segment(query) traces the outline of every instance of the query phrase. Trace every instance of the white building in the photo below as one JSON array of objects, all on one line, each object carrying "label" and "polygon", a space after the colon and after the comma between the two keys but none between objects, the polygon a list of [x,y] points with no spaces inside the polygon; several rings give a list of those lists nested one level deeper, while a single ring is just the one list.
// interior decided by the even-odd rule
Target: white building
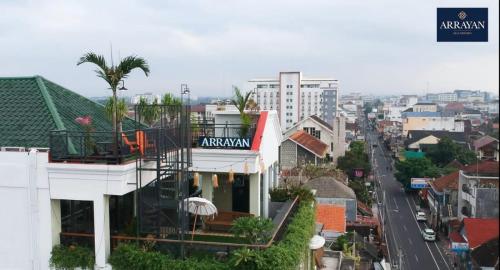
[{"label": "white building", "polygon": [[345,119],[344,117],[336,117],[336,118],[332,126],[316,116],[312,116],[300,121],[288,130],[284,132],[283,140],[286,140],[296,132],[302,130],[315,137],[328,146],[327,154],[332,162],[336,162],[338,157],[343,156],[345,153],[346,148]]},{"label": "white building", "polygon": [[138,94],[134,96],[131,98],[131,102],[133,105],[137,105],[141,99],[145,99],[148,104],[152,104],[155,100],[158,103],[162,102],[161,101],[161,96],[157,94],[149,93],[146,93],[142,94]]},{"label": "white building", "polygon": [[[195,185],[191,175],[196,173],[200,175],[198,186],[204,198],[211,200],[221,211],[238,211],[267,217],[269,213],[269,190],[278,185],[278,171],[279,149],[282,135],[277,113],[264,111],[253,114],[251,126],[243,126],[238,111],[214,111],[214,122],[207,126],[192,126],[193,145],[191,161],[188,148],[178,146],[187,141],[187,126],[182,124],[185,118],[168,119],[169,125],[141,130],[132,130],[137,124],[128,118],[123,121],[123,132],[120,137],[118,153],[113,154],[111,125],[107,120],[102,106],[39,76],[14,78],[0,78],[0,94],[5,98],[0,100],[0,107],[5,108],[0,123],[0,127],[11,131],[2,135],[0,142],[0,210],[3,218],[0,224],[0,269],[48,269],[52,249],[55,245],[73,243],[73,236],[82,239],[94,250],[95,269],[110,269],[108,262],[112,240],[124,232],[124,228],[134,222],[142,235],[152,230],[157,238],[166,238],[166,234],[178,234],[186,229],[177,218],[188,215],[182,213],[180,200],[192,195],[188,188]],[[91,115],[96,132],[90,134],[74,122],[83,115]],[[74,212],[72,205],[85,205]],[[159,118],[168,120],[165,111]],[[178,117],[186,117],[186,114],[174,113]],[[229,181],[229,174],[234,176],[233,182]]]},{"label": "white building", "polygon": [[311,78],[303,77],[301,72],[280,72],[278,79],[253,79],[248,81],[248,89],[254,93],[253,98],[259,106],[261,110],[277,110],[282,126],[286,130],[301,120],[313,115],[317,115],[330,124],[337,115],[338,99],[338,80],[331,78]]},{"label": "white building", "polygon": [[467,173],[463,171],[459,171],[458,200],[458,219],[461,220],[464,218],[499,218],[499,189],[498,166],[498,162],[492,161],[485,161],[480,164],[478,164],[476,172],[471,173]]},{"label": "white building", "polygon": [[414,130],[440,131],[439,130],[454,132],[464,132],[464,125],[463,121],[456,121],[454,116],[444,116],[439,112],[423,112],[405,112],[402,114],[403,130],[402,135],[406,137],[409,131]]}]

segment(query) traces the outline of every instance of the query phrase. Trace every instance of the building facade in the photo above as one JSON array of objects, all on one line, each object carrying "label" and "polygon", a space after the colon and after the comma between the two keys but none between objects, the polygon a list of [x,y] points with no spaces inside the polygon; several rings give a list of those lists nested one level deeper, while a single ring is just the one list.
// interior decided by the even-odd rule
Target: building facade
[{"label": "building facade", "polygon": [[331,78],[309,78],[303,77],[301,72],[280,72],[278,79],[253,79],[248,81],[248,89],[253,92],[253,98],[259,106],[261,110],[277,110],[282,127],[286,130],[301,120],[313,115],[317,115],[327,121],[332,121],[337,114],[338,98],[338,80]]},{"label": "building facade", "polygon": [[402,114],[403,126],[403,131],[402,135],[406,137],[409,131],[414,130],[433,131],[438,131],[440,130],[454,132],[464,132],[464,121],[456,121],[454,117],[442,116],[441,112],[405,112]]}]

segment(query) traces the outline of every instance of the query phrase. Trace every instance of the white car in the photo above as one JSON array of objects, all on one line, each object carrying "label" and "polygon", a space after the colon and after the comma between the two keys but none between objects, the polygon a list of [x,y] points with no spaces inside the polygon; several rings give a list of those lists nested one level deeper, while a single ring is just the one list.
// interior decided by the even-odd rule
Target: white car
[{"label": "white car", "polygon": [[416,220],[419,221],[425,221],[427,220],[426,215],[424,212],[420,211],[419,210],[416,214]]},{"label": "white car", "polygon": [[434,241],[436,240],[436,236],[434,231],[431,229],[427,228],[423,230],[422,231],[422,235],[425,241]]}]

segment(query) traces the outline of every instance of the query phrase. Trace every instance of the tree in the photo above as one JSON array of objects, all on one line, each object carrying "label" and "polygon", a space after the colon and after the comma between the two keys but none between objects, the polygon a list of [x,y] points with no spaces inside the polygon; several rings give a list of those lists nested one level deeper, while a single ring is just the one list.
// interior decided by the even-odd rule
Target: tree
[{"label": "tree", "polygon": [[240,113],[241,122],[242,122],[241,126],[240,133],[239,135],[242,137],[246,137],[248,133],[252,120],[250,116],[246,113],[245,114],[245,110],[249,105],[250,98],[251,92],[247,92],[243,95],[239,88],[235,87],[234,88],[234,96],[232,100],[231,101],[233,105],[235,105]]},{"label": "tree", "polygon": [[398,181],[401,182],[406,189],[409,189],[410,187],[411,178],[436,177],[440,177],[440,170],[430,159],[426,158],[410,158],[403,161],[396,162],[396,170],[395,176]]},{"label": "tree", "polygon": [[141,97],[138,104],[137,109],[140,113],[139,113],[141,117],[140,121],[141,121],[147,124],[147,125],[151,127],[159,117],[160,115],[160,108],[159,108],[157,100],[154,100],[152,104],[148,104],[146,99]]},{"label": "tree", "polygon": [[339,157],[337,161],[337,167],[344,171],[348,175],[351,177],[354,177],[354,169],[362,169],[365,174],[371,170],[371,166],[370,164],[368,155],[364,152],[364,142],[355,141],[350,144],[350,150],[346,152],[344,156]]},{"label": "tree", "polygon": [[122,123],[123,119],[127,116],[128,112],[128,108],[124,99],[119,99],[117,105],[116,103],[116,107],[114,104],[114,99],[111,97],[109,97],[106,102],[105,106],[105,110],[106,116],[111,122],[113,119],[113,112],[114,108],[116,108],[116,118],[118,126],[118,133],[122,133]]},{"label": "tree", "polygon": [[459,145],[452,140],[448,137],[444,137],[440,139],[437,145],[431,148],[428,152],[426,156],[431,159],[431,161],[441,167],[445,166],[452,161],[456,159],[463,164],[473,164],[476,160],[476,156],[474,152]]},{"label": "tree", "polygon": [[[113,63],[109,67],[104,57],[104,56],[89,52],[82,56],[77,63],[78,66],[84,63],[91,63],[99,67],[95,71],[97,75],[108,83],[112,91],[112,97],[114,101],[117,101],[117,94],[116,94],[119,82],[128,77],[131,72],[135,69],[141,69],[147,77],[150,71],[147,63],[143,58],[135,56],[128,56],[122,59],[119,64],[115,66]],[[114,147],[114,154],[117,155],[117,128],[118,124],[117,119],[117,113],[116,102],[114,102],[115,106],[113,109],[112,122],[114,137],[113,141]]]},{"label": "tree", "polygon": [[249,99],[250,99],[251,92],[247,92],[243,94],[239,88],[238,87],[234,87],[234,96],[232,100],[231,99],[232,104],[236,106],[236,107],[240,113],[240,114],[244,114],[244,110],[247,108]]},{"label": "tree", "polygon": [[175,119],[176,113],[178,110],[178,106],[179,108],[182,104],[182,103],[181,99],[174,97],[171,93],[167,93],[162,97],[161,104],[166,106],[166,108],[169,120],[171,122]]}]

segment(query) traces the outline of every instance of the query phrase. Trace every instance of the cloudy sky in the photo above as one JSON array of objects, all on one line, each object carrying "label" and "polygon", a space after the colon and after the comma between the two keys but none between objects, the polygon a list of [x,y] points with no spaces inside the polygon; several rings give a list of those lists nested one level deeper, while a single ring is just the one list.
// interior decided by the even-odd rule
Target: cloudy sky
[{"label": "cloudy sky", "polygon": [[[141,72],[134,72],[127,81],[128,95],[145,92],[164,93],[168,91],[179,93],[180,83],[188,83],[194,96],[219,95],[231,95],[231,85],[244,86],[247,79],[277,76],[279,71],[302,71],[305,77],[334,77],[340,80],[340,91],[385,94],[408,93],[424,94],[428,87],[428,92],[449,91],[456,89],[481,89],[497,93],[499,86],[499,73],[498,0],[380,0],[376,1],[328,0],[321,1],[267,0],[200,0],[100,1],[96,0],[76,1],[69,0],[39,1],[0,0],[0,76],[27,76],[38,74],[86,96],[101,96],[109,94],[105,83],[95,76],[91,65],[76,66],[77,59],[85,52],[92,51],[109,56],[112,43],[115,61],[121,57],[134,54],[147,58],[151,68],[151,75],[147,78]],[[489,43],[436,43],[436,8],[438,7],[489,7]]]}]

